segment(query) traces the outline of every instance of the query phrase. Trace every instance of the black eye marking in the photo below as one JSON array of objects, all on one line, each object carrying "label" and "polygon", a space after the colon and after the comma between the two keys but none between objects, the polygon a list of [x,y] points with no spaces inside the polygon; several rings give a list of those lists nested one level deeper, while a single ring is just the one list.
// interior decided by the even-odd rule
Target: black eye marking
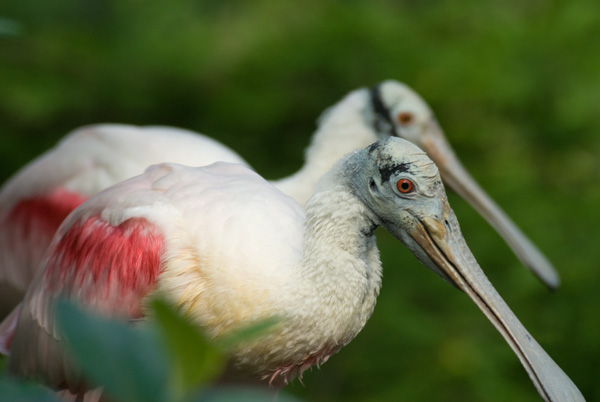
[{"label": "black eye marking", "polygon": [[380,168],[380,172],[382,179],[384,182],[388,181],[393,174],[398,173],[410,173],[410,163],[403,163],[405,162],[399,164],[395,163],[386,164]]},{"label": "black eye marking", "polygon": [[368,153],[371,154],[377,150],[378,150],[379,146],[380,146],[379,142],[376,142],[372,144],[367,148]]},{"label": "black eye marking", "polygon": [[375,118],[374,124],[376,131],[385,133],[391,136],[399,136],[396,132],[394,123],[390,114],[390,111],[384,103],[381,97],[380,85],[375,85],[377,86],[372,87],[370,91],[371,104],[372,106]]}]

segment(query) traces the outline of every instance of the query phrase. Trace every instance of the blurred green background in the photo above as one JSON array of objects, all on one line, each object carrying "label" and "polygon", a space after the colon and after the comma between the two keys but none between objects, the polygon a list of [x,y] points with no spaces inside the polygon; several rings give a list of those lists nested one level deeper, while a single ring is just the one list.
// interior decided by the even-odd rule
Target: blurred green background
[{"label": "blurred green background", "polygon": [[[300,3],[266,1],[116,0],[4,0],[0,8],[0,177],[2,182],[76,126],[101,122],[174,125],[206,133],[234,148],[267,178],[278,178],[298,170],[318,115],[350,91],[391,77],[409,84],[429,101],[459,157],[480,183],[550,258],[562,275],[563,284],[557,292],[549,292],[523,268],[495,232],[455,194],[449,196],[471,249],[495,286],[532,334],[581,389],[588,400],[600,400],[600,287],[598,225],[600,221],[600,1],[509,0],[497,3],[474,1],[308,1]],[[469,299],[423,268],[410,253],[382,231],[378,234],[384,266],[384,286],[373,316],[359,336],[319,370],[306,373],[303,386],[297,380],[286,389],[308,401],[536,401],[540,399],[513,352]]]}]

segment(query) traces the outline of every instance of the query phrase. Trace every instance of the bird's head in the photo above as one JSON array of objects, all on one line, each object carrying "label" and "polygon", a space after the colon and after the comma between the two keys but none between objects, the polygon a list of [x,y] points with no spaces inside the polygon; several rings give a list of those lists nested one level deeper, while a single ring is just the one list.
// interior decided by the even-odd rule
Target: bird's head
[{"label": "bird's head", "polygon": [[370,89],[370,113],[373,127],[382,136],[393,136],[403,138],[422,147],[425,138],[440,131],[432,111],[424,100],[413,90],[409,86],[394,80],[386,80]]},{"label": "bird's head", "polygon": [[[390,137],[379,141],[353,155],[349,161],[352,186],[357,194],[375,215],[379,224],[388,230],[411,250],[419,260],[443,278],[460,288],[459,284],[453,279],[455,275],[447,264],[440,264],[431,258],[435,250],[443,245],[446,249],[448,243],[464,242],[457,222],[449,205],[437,167],[422,150],[410,142],[394,137]],[[450,241],[450,237],[459,239]]]},{"label": "bird's head", "polygon": [[346,160],[345,173],[354,192],[373,213],[375,222],[384,227],[409,248],[422,263],[468,295],[506,339],[521,361],[541,395],[548,400],[569,400],[561,397],[567,395],[579,396],[579,392],[569,379],[536,342],[518,320],[488,280],[472,254],[461,233],[457,219],[449,204],[437,169],[432,160],[418,147],[402,139],[389,137],[351,155]]},{"label": "bird's head", "polygon": [[[428,154],[433,161],[437,164],[445,181],[451,178],[451,186],[471,178],[465,176],[466,172],[457,170],[455,166],[458,162],[453,151],[436,119],[435,115],[423,98],[407,85],[394,80],[386,80],[376,85],[370,89],[369,114],[372,126],[381,138],[388,136],[403,138],[415,144]],[[459,192],[466,198],[471,198]]]}]

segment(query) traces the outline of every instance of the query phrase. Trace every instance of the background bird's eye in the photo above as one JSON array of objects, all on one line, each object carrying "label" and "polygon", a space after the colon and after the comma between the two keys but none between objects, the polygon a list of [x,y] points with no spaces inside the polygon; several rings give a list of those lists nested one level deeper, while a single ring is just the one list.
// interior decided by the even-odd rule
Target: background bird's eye
[{"label": "background bird's eye", "polygon": [[408,112],[401,112],[397,115],[397,119],[399,123],[405,125],[410,123],[414,120],[414,116],[412,113]]},{"label": "background bird's eye", "polygon": [[400,179],[397,183],[396,185],[399,192],[404,193],[404,194],[412,192],[414,188],[414,184],[410,180],[406,179]]}]

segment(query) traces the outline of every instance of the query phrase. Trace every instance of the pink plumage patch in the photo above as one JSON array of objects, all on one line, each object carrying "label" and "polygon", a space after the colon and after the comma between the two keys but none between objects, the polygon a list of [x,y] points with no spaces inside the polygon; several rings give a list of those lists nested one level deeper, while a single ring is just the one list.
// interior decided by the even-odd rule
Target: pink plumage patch
[{"label": "pink plumage patch", "polygon": [[16,203],[0,222],[2,229],[0,233],[0,248],[3,254],[0,258],[9,282],[18,288],[24,291],[33,277],[52,238],[59,226],[69,213],[86,200],[85,196],[60,188],[54,190],[50,193],[23,199]]},{"label": "pink plumage patch", "polygon": [[142,315],[141,304],[143,297],[153,290],[161,270],[161,260],[164,242],[162,235],[156,227],[143,218],[131,218],[114,227],[96,216],[74,225],[53,245],[46,266],[46,282],[51,292],[59,292],[64,296],[76,298],[85,305],[94,305],[99,311],[122,314],[130,318],[138,318]]},{"label": "pink plumage patch", "polygon": [[21,200],[16,204],[8,216],[8,220],[13,227],[21,232],[21,237],[24,238],[43,235],[51,238],[58,227],[70,212],[88,199],[80,194],[59,188],[48,194],[40,195]]}]

